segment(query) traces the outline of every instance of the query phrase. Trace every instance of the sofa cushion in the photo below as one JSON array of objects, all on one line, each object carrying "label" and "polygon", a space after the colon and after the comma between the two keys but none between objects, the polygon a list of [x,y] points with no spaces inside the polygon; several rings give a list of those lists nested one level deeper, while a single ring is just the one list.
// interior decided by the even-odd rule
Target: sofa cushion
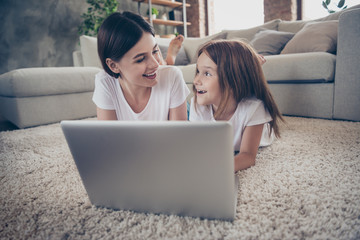
[{"label": "sofa cushion", "polygon": [[190,102],[191,98],[194,96],[193,89],[193,81],[195,77],[196,69],[196,64],[188,64],[190,65],[182,66],[177,66],[182,72],[184,80],[185,80],[187,86],[190,91],[190,93],[187,97],[187,102],[191,103]]},{"label": "sofa cushion", "polygon": [[247,29],[241,30],[225,30],[226,33],[227,31],[227,39],[244,39],[249,42],[253,39],[255,35],[259,30],[264,29],[278,30],[278,25],[281,21],[280,19],[276,19],[271,21],[270,21],[259,26]]},{"label": "sofa cushion", "polygon": [[184,79],[187,84],[192,84],[195,77],[196,71],[196,64],[188,64],[190,65],[182,66],[176,66],[182,71],[183,77]]},{"label": "sofa cushion", "polygon": [[221,32],[216,34],[201,38],[185,38],[183,42],[183,45],[185,49],[185,51],[189,59],[191,64],[196,63],[197,59],[197,53],[200,47],[207,42],[213,40],[222,39],[226,39],[227,32]]},{"label": "sofa cushion", "polygon": [[[77,64],[82,62],[83,66],[96,67],[102,68],[102,65],[98,56],[97,49],[97,38],[83,35],[80,37],[80,41],[82,58],[79,62],[76,58],[80,57],[78,55],[74,56],[72,57],[77,60],[76,62]],[[182,46],[176,58],[175,65],[186,65],[190,62],[186,54],[184,47]],[[168,47],[171,39],[168,38],[164,39],[160,38],[156,38],[156,40],[159,46],[161,52],[164,58],[166,57]]]},{"label": "sofa cushion", "polygon": [[315,22],[309,23],[304,26],[286,45],[280,54],[296,53],[313,52],[324,52],[335,53],[336,51],[337,38],[338,26],[338,20],[333,20],[335,21]]},{"label": "sofa cushion", "polygon": [[278,31],[287,32],[297,33],[299,31],[308,23],[312,21],[297,20],[299,21],[281,21],[278,26]]},{"label": "sofa cushion", "polygon": [[332,20],[338,20],[340,15],[350,10],[350,11],[354,9],[360,8],[360,4],[331,14],[328,15],[328,16],[316,19],[311,21],[307,20],[289,21],[281,21],[278,26],[278,31],[280,31],[291,32],[296,33],[302,29],[307,23],[314,22],[322,22]]},{"label": "sofa cushion", "polygon": [[80,44],[83,61],[84,66],[89,67],[95,67],[102,68],[102,66],[97,50],[97,38],[84,35],[80,36]]},{"label": "sofa cushion", "polygon": [[[312,53],[292,54],[280,55],[266,56],[266,62],[263,66],[263,69],[266,80],[271,83],[314,83],[333,82],[335,69],[336,56],[332,54],[323,52],[310,52]],[[182,72],[184,79],[187,84],[192,84],[195,74],[196,64],[192,64],[185,66],[178,66]]]},{"label": "sofa cushion", "polygon": [[30,97],[52,95],[87,92],[94,90],[94,83],[95,76],[101,69],[94,67],[49,67],[47,68],[43,67],[41,68],[27,68],[14,70],[1,75],[0,76],[0,96],[9,97]]},{"label": "sofa cushion", "polygon": [[293,54],[266,56],[266,62],[263,66],[263,70],[267,81],[274,83],[288,83],[297,82],[295,83],[333,82],[335,73],[335,68],[336,56],[332,54],[324,52],[311,52],[309,53]]},{"label": "sofa cushion", "polygon": [[254,37],[251,41],[250,43],[256,50],[259,54],[266,55],[273,55],[280,54],[281,51],[287,42],[295,35],[294,33],[277,31],[274,30],[262,29],[257,33],[256,33]]},{"label": "sofa cushion", "polygon": [[73,57],[73,63],[75,67],[83,67],[84,65],[81,51],[79,50],[75,50],[77,51],[74,51],[72,55]]}]

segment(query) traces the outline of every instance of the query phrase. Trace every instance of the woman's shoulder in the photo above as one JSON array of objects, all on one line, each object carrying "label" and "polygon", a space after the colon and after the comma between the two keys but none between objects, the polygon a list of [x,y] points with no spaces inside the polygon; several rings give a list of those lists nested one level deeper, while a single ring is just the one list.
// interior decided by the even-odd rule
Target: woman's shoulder
[{"label": "woman's shoulder", "polygon": [[176,85],[180,83],[181,82],[183,78],[182,75],[181,70],[176,67],[172,66],[160,66],[158,70],[158,87],[165,88],[171,87]]},{"label": "woman's shoulder", "polygon": [[116,88],[117,84],[117,79],[111,76],[103,70],[102,70],[96,74],[95,77],[95,87],[99,87],[101,86],[103,88]]},{"label": "woman's shoulder", "polygon": [[111,80],[115,79],[115,78],[111,76],[103,70],[102,70],[95,75],[95,80],[98,81],[105,82],[103,81]]},{"label": "woman's shoulder", "polygon": [[109,75],[103,70],[99,71],[96,75],[95,74],[96,78],[103,78],[107,76],[105,75]]}]

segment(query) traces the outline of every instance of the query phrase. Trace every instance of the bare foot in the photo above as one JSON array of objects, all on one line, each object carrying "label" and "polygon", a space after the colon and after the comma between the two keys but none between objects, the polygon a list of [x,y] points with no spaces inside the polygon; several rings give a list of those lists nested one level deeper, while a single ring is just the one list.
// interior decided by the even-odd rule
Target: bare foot
[{"label": "bare foot", "polygon": [[167,53],[166,60],[167,65],[173,65],[175,64],[175,60],[178,53],[181,47],[182,43],[184,40],[184,36],[182,35],[178,35],[178,36],[171,40]]}]

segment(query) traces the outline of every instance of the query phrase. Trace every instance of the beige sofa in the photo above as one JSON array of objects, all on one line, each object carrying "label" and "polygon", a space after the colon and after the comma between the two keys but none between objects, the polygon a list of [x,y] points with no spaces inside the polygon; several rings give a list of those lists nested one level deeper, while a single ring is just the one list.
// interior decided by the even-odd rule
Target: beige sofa
[{"label": "beige sofa", "polygon": [[[185,38],[180,54],[186,54],[188,61],[181,63],[187,65],[178,65],[189,88],[192,89],[192,83],[195,73],[196,52],[202,44],[212,39],[241,39],[253,44],[258,32],[271,32],[261,40],[269,45],[274,45],[274,41],[281,38],[273,34],[290,33],[294,34],[288,41],[278,44],[283,52],[265,56],[267,61],[263,66],[264,73],[277,103],[282,113],[288,115],[314,117],[333,119],[360,120],[360,111],[357,105],[360,101],[360,74],[357,68],[359,52],[356,43],[360,42],[359,19],[360,4],[344,11],[335,13],[323,18],[311,21],[288,21],[274,20],[253,28],[241,30],[226,30],[214,35],[201,38]],[[80,40],[81,44],[81,51],[74,52],[74,66],[93,66],[102,67],[96,54],[96,38],[82,36]],[[161,47],[168,46],[170,39],[156,39]],[[268,52],[261,48],[263,54]]]},{"label": "beige sofa", "polygon": [[0,76],[0,115],[15,125],[19,128],[23,128],[58,122],[65,119],[76,119],[96,116],[96,108],[91,100],[94,87],[94,75],[101,70],[95,67],[53,67],[51,68],[27,68],[11,71]]},{"label": "beige sofa", "polygon": [[[359,63],[360,49],[357,45],[360,41],[360,5],[345,10],[311,22],[322,23],[339,19],[338,28],[335,32],[335,40],[337,40],[337,47],[336,52],[330,53],[323,50],[294,53],[270,55],[266,56],[267,62],[262,66],[269,85],[282,114],[289,115],[360,121],[360,111],[358,105],[360,101],[360,78]],[[96,39],[84,36],[80,38],[81,50],[73,52],[74,67],[38,68],[19,69],[0,75],[0,115],[20,128],[28,127],[57,122],[66,119],[76,119],[96,116],[95,106],[91,100],[92,92],[94,88],[94,76],[101,68],[96,49]],[[187,65],[178,66],[182,71],[187,84],[191,89],[195,70],[195,57],[198,47],[210,39],[219,38],[241,38],[253,44],[260,30],[270,30],[281,33],[295,33],[285,46],[293,41],[300,32],[308,26],[306,21],[288,21],[274,20],[252,29],[224,31],[218,34],[202,38],[188,38],[184,40],[182,52],[188,60]],[[167,46],[169,40],[158,39],[159,45]],[[275,39],[271,37],[264,42],[270,42]],[[317,40],[314,36],[320,32],[316,31],[311,38]]]}]

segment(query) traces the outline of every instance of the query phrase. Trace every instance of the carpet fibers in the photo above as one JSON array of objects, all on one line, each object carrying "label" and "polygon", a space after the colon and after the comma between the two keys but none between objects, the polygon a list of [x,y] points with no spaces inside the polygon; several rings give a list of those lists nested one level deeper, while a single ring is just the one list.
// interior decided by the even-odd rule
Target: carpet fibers
[{"label": "carpet fibers", "polygon": [[236,219],[232,222],[185,217],[172,215],[136,213],[131,211],[118,211],[93,207],[88,198],[64,138],[59,123],[22,130],[0,132],[0,239],[360,239],[360,123],[317,119],[286,117],[287,124],[282,126],[282,137],[274,142],[270,147],[260,149],[255,167],[237,173],[240,182],[238,198]]}]

